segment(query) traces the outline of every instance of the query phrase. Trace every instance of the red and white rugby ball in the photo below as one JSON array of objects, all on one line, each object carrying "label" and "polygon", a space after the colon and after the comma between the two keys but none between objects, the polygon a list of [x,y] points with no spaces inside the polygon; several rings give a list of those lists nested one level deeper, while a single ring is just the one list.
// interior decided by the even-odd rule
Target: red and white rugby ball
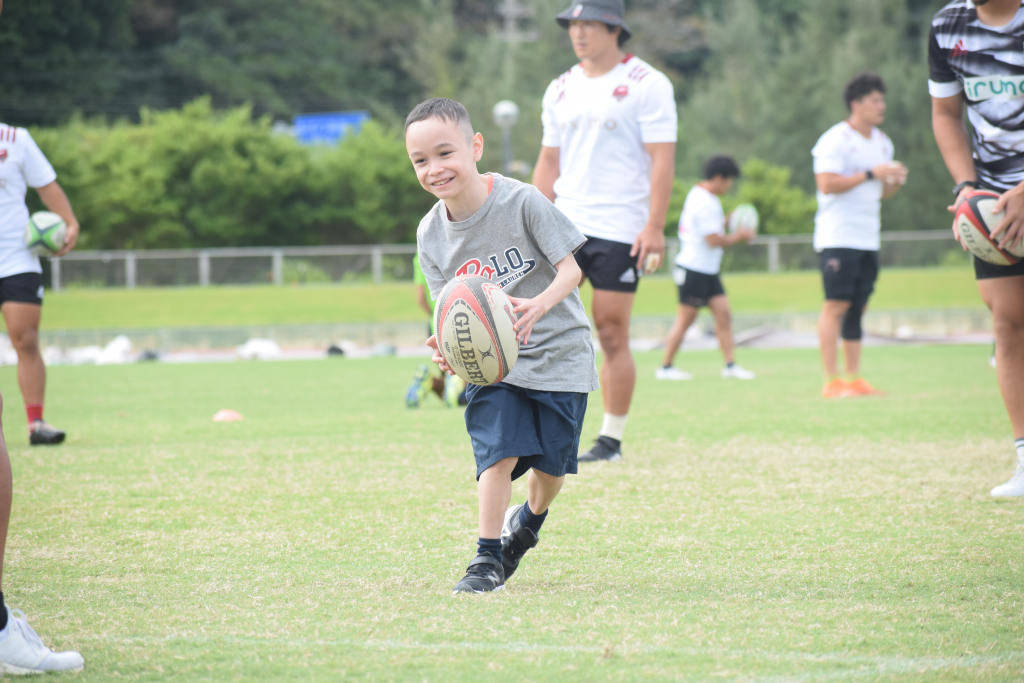
[{"label": "red and white rugby ball", "polygon": [[519,346],[513,326],[517,319],[510,299],[499,287],[484,277],[473,275],[464,275],[451,280],[442,291],[436,302],[434,316],[438,347],[446,362],[457,375],[469,383],[487,385],[497,383],[509,375],[518,357]]},{"label": "red and white rugby ball", "polygon": [[996,229],[1004,217],[1006,212],[993,213],[993,208],[1001,195],[985,190],[978,190],[969,193],[956,210],[954,224],[962,242],[976,257],[993,264],[1004,266],[1012,265],[1024,258],[1024,242],[1015,247],[999,248],[998,243],[1002,236],[992,237],[991,232]]}]

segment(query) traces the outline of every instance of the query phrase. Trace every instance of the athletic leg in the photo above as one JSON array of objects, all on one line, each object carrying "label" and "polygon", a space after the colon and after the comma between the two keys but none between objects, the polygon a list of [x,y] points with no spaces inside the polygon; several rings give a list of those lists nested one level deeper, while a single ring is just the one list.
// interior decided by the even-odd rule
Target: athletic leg
[{"label": "athletic leg", "polygon": [[629,293],[595,289],[592,304],[592,311],[603,355],[601,373],[602,394],[605,413],[616,416],[624,416],[628,414],[635,383],[635,364],[629,348],[629,322],[635,294]]},{"label": "athletic leg", "polygon": [[480,537],[486,539],[498,539],[501,532],[504,516],[511,500],[512,486],[511,474],[519,458],[512,457],[501,460],[481,473],[478,483],[478,495],[479,529]]},{"label": "athletic leg", "polygon": [[984,302],[992,312],[995,336],[996,370],[1002,396],[1016,439],[1024,438],[1024,384],[1021,380],[1024,375],[1024,277],[1004,277],[978,280],[978,288]]},{"label": "athletic leg", "polygon": [[686,332],[695,320],[698,314],[698,308],[680,303],[677,315],[669,332],[665,344],[665,351],[663,359],[663,367],[669,367],[673,364],[674,358],[685,336]]},{"label": "athletic leg", "polygon": [[532,469],[528,477],[528,501],[531,512],[535,515],[543,515],[563,487],[565,476],[557,477]]},{"label": "athletic leg", "polygon": [[38,332],[41,315],[41,305],[7,301],[0,308],[13,346],[18,355],[18,382],[26,405],[42,405],[44,400],[46,375],[45,367],[38,343]]},{"label": "athletic leg", "polygon": [[825,300],[818,320],[818,332],[820,349],[824,371],[828,378],[833,378],[838,375],[837,364],[837,350],[841,321],[851,305],[851,301],[835,300]]},{"label": "athletic leg", "polygon": [[[3,582],[3,562],[12,504],[13,479],[11,466],[8,452],[2,430],[2,424],[0,424],[0,596],[2,596]],[[0,414],[2,414],[2,397],[0,397]],[[6,613],[1,617],[6,621]]]},{"label": "athletic leg", "polygon": [[712,314],[715,324],[715,329],[724,361],[728,365],[734,363],[734,342],[731,327],[731,313],[727,295],[712,296],[708,301],[708,307]]}]

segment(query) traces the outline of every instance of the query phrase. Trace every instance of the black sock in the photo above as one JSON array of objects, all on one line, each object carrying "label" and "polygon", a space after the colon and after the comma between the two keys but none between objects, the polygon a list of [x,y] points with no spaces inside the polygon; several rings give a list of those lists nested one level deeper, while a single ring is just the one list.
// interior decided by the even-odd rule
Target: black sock
[{"label": "black sock", "polygon": [[663,366],[663,369],[668,369],[672,368],[672,364],[667,364]]},{"label": "black sock", "polygon": [[728,362],[726,365],[727,368],[732,368],[735,364],[735,362]]},{"label": "black sock", "polygon": [[0,592],[0,630],[6,628],[8,621],[8,617],[7,610],[4,603],[2,590]]},{"label": "black sock", "polygon": [[528,501],[524,503],[519,514],[519,520],[523,527],[528,528],[538,535],[548,513],[547,509],[544,513],[538,515],[534,514],[530,508]]},{"label": "black sock", "polygon": [[501,543],[500,538],[496,539],[490,539],[479,537],[478,542],[478,555],[489,555],[497,559],[501,560]]}]

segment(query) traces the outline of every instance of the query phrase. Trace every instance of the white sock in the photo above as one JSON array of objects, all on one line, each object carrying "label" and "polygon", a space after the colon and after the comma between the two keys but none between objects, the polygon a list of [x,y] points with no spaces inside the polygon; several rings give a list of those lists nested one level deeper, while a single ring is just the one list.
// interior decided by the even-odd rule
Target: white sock
[{"label": "white sock", "polygon": [[622,441],[628,415],[620,416],[604,413],[602,425],[599,435],[609,437],[617,440]]},{"label": "white sock", "polygon": [[1015,443],[1018,459],[1020,463],[1024,463],[1024,438],[1016,439]]}]

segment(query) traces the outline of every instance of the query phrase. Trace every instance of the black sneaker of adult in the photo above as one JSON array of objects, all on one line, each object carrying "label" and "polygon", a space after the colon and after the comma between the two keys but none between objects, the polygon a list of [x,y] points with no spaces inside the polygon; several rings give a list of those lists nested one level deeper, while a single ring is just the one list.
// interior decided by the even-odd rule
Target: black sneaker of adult
[{"label": "black sneaker of adult", "polygon": [[65,432],[57,429],[42,420],[36,420],[30,427],[30,445],[57,445],[64,441],[66,436]]},{"label": "black sneaker of adult", "polygon": [[503,590],[505,579],[501,561],[488,554],[477,555],[470,563],[465,577],[456,584],[453,590],[453,595],[460,593],[481,593]]},{"label": "black sneaker of adult", "polygon": [[506,581],[514,574],[520,561],[527,551],[537,545],[539,537],[533,530],[522,526],[519,517],[523,505],[518,505],[509,509],[501,535],[501,561],[504,571],[504,576]]},{"label": "black sneaker of adult", "polygon": [[612,438],[607,436],[599,436],[590,450],[578,457],[578,462],[594,462],[598,461],[615,462],[622,460],[621,445],[621,441]]}]

